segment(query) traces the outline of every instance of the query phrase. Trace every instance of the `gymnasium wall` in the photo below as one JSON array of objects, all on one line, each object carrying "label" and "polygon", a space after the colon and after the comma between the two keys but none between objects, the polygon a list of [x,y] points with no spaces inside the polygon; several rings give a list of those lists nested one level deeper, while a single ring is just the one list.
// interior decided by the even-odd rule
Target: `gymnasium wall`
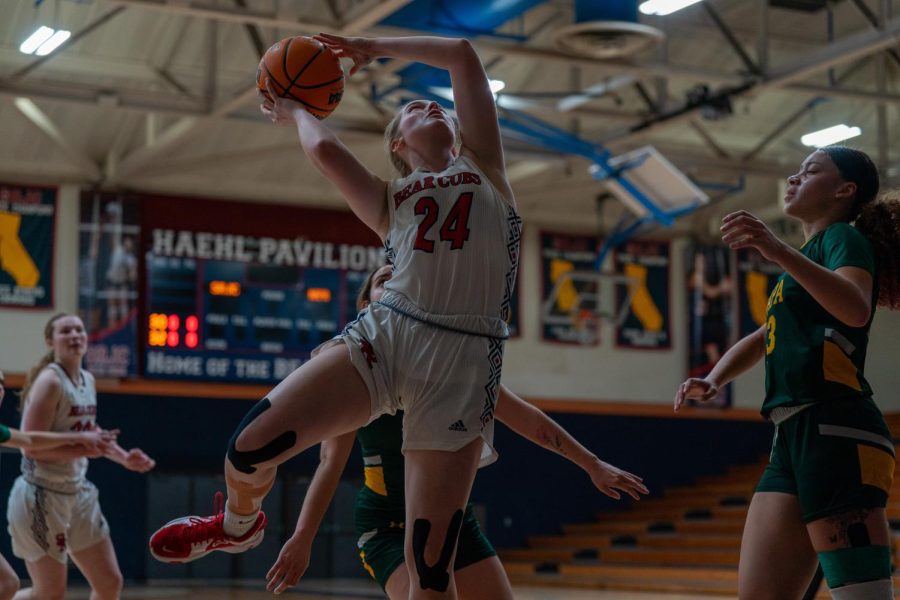
[{"label": "gymnasium wall", "polygon": [[[504,366],[504,381],[510,388],[530,397],[561,398],[648,403],[669,402],[685,376],[687,361],[687,300],[684,258],[688,240],[684,238],[673,240],[670,251],[671,277],[672,348],[668,351],[627,350],[614,346],[614,326],[605,321],[601,335],[601,343],[598,347],[566,346],[541,341],[539,318],[541,291],[539,228],[526,222],[523,243],[522,272],[520,282],[521,337],[507,343]],[[900,335],[900,311],[879,310],[871,329],[866,374],[875,391],[875,399],[884,411],[900,411],[900,396],[892,391],[900,388],[900,371],[897,367],[898,339]],[[756,409],[761,405],[764,392],[764,364],[760,364],[734,383],[733,405],[739,408]]]},{"label": "gymnasium wall", "polygon": [[[158,461],[155,471],[145,476],[134,474],[106,460],[93,460],[87,477],[97,485],[123,573],[128,580],[162,577],[261,578],[272,564],[284,539],[292,533],[306,487],[319,459],[316,448],[301,454],[279,470],[279,481],[263,505],[271,521],[263,547],[241,556],[218,554],[188,566],[163,565],[150,558],[146,550],[150,533],[168,520],[186,514],[211,514],[215,490],[225,490],[221,473],[225,447],[235,425],[252,405],[253,399],[243,400],[100,394],[98,419],[106,427],[121,428],[120,442],[125,448],[140,446]],[[756,420],[550,413],[560,423],[602,459],[644,477],[653,494],[666,486],[688,483],[694,476],[722,472],[727,464],[755,462],[765,455],[771,439],[771,426]],[[562,523],[594,521],[599,511],[623,510],[626,502],[616,502],[599,493],[580,469],[563,458],[534,446],[498,423],[495,442],[501,459],[479,472],[472,496],[491,541],[499,548],[524,545],[527,536],[558,532]],[[353,452],[342,486],[316,541],[309,577],[365,576],[358,564],[352,522],[352,502],[363,476],[358,451]],[[4,500],[19,470],[18,452],[4,452],[0,458],[0,493]],[[1,535],[0,551],[23,576],[25,566],[12,556],[7,535]],[[19,422],[13,401],[0,407],[0,423]]]},{"label": "gymnasium wall", "polygon": [[[687,318],[684,267],[685,238],[674,240],[671,247],[671,285],[672,349],[653,351],[625,350],[615,347],[612,326],[604,324],[600,346],[592,347],[558,345],[542,341],[539,322],[541,290],[539,223],[528,222],[526,214],[519,285],[521,335],[507,344],[503,380],[514,390],[527,397],[561,398],[586,401],[599,400],[640,403],[668,403],[686,374],[687,354],[686,340]],[[0,368],[8,373],[24,373],[44,352],[42,330],[48,317],[58,311],[75,311],[77,294],[78,187],[63,185],[59,194],[55,275],[55,309],[51,311],[0,310]],[[896,368],[896,340],[900,331],[900,313],[880,311],[873,326],[866,373],[876,392],[876,400],[885,411],[900,411],[900,396],[888,392],[900,388],[900,369]],[[763,391],[763,367],[759,365],[734,385],[733,406],[755,410],[760,404]]]}]

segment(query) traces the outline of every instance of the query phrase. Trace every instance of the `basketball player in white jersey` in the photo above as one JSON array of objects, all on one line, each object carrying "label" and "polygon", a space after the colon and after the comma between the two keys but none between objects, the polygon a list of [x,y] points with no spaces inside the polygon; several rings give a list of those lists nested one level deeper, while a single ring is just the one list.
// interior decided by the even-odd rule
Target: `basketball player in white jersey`
[{"label": "basketball player in white jersey", "polygon": [[[121,592],[122,580],[106,520],[101,511],[96,487],[85,478],[89,458],[105,457],[132,471],[147,472],[154,466],[154,461],[138,448],[127,451],[113,441],[103,451],[83,446],[69,445],[54,449],[23,450],[22,474],[14,483],[7,509],[13,553],[24,560],[33,586],[19,591],[15,599],[62,600],[67,584],[67,557],[71,557],[92,588],[91,600],[117,600]],[[93,376],[82,368],[82,360],[87,348],[87,335],[81,319],[75,315],[59,314],[50,319],[45,328],[45,339],[50,350],[30,372],[22,391],[23,406],[22,431],[90,431],[98,428],[96,423],[97,403]]]},{"label": "basketball player in white jersey", "polygon": [[[16,448],[31,450],[49,450],[71,445],[78,445],[83,446],[91,452],[100,453],[106,450],[109,444],[116,439],[117,431],[111,430],[99,430],[67,433],[37,432],[25,432],[0,424],[0,445]],[[19,589],[20,583],[18,577],[4,557],[0,554],[0,600],[11,600]],[[5,394],[5,376],[0,370],[0,404]]]},{"label": "basketball player in white jersey", "polygon": [[185,562],[218,550],[238,553],[261,542],[266,519],[260,508],[281,463],[314,444],[361,427],[381,414],[404,410],[406,513],[406,560],[413,583],[409,598],[456,598],[451,566],[463,513],[477,468],[493,459],[494,408],[499,386],[507,316],[518,260],[521,223],[506,175],[495,104],[481,61],[468,41],[433,37],[351,38],[320,34],[323,49],[353,60],[351,75],[377,57],[419,61],[450,72],[459,126],[436,102],[414,101],[403,107],[387,129],[387,149],[402,178],[385,182],[360,162],[329,128],[306,112],[300,103],[279,98],[261,108],[274,122],[295,125],[308,159],[339,188],[354,213],[383,239],[395,271],[381,299],[344,330],[344,344],[323,351],[284,380],[247,414],[229,443],[225,467],[228,498],[224,512],[207,518],[189,517],[170,522],[151,537],[151,552],[162,561]]}]

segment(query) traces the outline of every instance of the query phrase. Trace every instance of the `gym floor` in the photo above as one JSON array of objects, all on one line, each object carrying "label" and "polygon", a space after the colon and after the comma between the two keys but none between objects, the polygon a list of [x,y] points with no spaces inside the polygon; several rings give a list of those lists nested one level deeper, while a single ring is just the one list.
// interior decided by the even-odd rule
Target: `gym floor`
[{"label": "gym floor", "polygon": [[[254,581],[223,582],[186,582],[152,581],[145,585],[127,585],[122,596],[123,600],[271,600],[273,595],[265,591],[263,583]],[[515,589],[516,600],[696,600],[695,596],[679,594],[665,594],[626,592],[613,590],[576,590],[556,588],[521,587]],[[379,589],[371,582],[352,580],[337,581],[319,580],[305,581],[284,594],[309,600],[363,600],[384,598]],[[89,596],[89,590],[85,588],[72,588],[67,597],[76,600],[86,600]],[[705,596],[709,598],[729,598],[726,596]]]}]

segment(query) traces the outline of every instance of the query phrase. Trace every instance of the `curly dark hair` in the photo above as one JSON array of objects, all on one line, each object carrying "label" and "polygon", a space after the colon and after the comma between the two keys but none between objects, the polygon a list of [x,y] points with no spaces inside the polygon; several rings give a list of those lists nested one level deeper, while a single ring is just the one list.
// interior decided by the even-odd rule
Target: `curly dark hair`
[{"label": "curly dark hair", "polygon": [[886,194],[879,200],[879,176],[877,168],[871,158],[865,153],[859,150],[839,145],[818,148],[829,156],[844,180],[856,184],[857,191],[847,219],[871,241],[874,249],[879,293],[878,306],[893,309],[900,309],[900,260],[896,257],[900,250],[900,196],[896,193]]},{"label": "curly dark hair", "polygon": [[877,201],[865,203],[861,208],[854,225],[870,240],[874,248],[879,290],[878,306],[896,310],[900,309],[900,197],[896,192],[884,196]]}]

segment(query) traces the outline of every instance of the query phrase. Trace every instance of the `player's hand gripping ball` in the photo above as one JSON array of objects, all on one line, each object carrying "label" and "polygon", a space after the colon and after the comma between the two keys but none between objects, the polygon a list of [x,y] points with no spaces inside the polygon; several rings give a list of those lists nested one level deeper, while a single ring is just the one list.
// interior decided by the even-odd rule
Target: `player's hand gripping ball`
[{"label": "player's hand gripping ball", "polygon": [[344,91],[344,77],[338,57],[328,48],[315,39],[302,36],[295,36],[281,40],[270,47],[261,59],[257,72],[257,88],[265,98],[272,100],[266,88],[266,78],[270,79],[274,91],[280,96],[300,102],[308,112],[319,119],[324,119],[338,106]]}]

